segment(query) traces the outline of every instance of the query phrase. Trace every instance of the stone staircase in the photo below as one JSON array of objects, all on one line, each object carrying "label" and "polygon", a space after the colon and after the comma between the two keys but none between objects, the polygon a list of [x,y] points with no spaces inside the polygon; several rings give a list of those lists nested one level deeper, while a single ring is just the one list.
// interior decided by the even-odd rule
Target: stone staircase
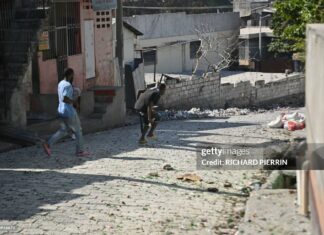
[{"label": "stone staircase", "polygon": [[94,89],[93,87],[95,101],[94,110],[93,114],[90,117],[94,119],[101,119],[103,116],[107,111],[107,109],[108,105],[112,104],[116,95],[116,87],[95,87]]},{"label": "stone staircase", "polygon": [[22,90],[22,80],[26,73],[28,66],[31,62],[31,58],[37,49],[37,43],[40,33],[42,27],[42,23],[47,14],[49,7],[44,5],[50,1],[36,1],[38,0],[24,1],[20,2],[16,0],[14,7],[10,26],[4,29],[0,29],[2,37],[0,39],[0,87],[0,122],[10,122],[10,102],[14,89]]}]

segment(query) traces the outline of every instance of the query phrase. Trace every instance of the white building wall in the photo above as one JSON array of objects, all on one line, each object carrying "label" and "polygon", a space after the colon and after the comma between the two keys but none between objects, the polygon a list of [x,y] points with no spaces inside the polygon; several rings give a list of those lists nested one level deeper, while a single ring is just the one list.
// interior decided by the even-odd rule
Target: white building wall
[{"label": "white building wall", "polygon": [[[202,33],[213,35],[213,38],[218,38],[215,42],[215,47],[207,55],[208,60],[213,64],[217,64],[220,60],[220,55],[230,42],[225,43],[226,39],[234,38],[238,40],[240,24],[239,13],[226,13],[218,14],[214,13],[206,14],[187,14],[183,13],[169,13],[161,14],[141,15],[124,18],[128,23],[141,31],[144,35],[139,38],[140,47],[144,49],[152,47],[157,47],[157,59],[156,72],[161,73],[177,73],[192,72],[195,67],[196,60],[190,58],[190,42],[199,40],[196,30]],[[206,71],[208,67],[208,63],[200,61],[198,70]],[[145,65],[145,72],[150,73],[154,71],[154,65]]]},{"label": "white building wall", "polygon": [[[160,38],[145,40],[140,40],[140,45],[142,48],[149,47],[157,47],[157,58],[156,73],[191,73],[196,65],[196,59],[190,59],[190,42],[199,40],[198,35],[188,35],[186,36],[175,37],[167,38]],[[214,45],[213,49],[209,51],[207,55],[207,59],[213,64],[217,64],[222,58],[218,55],[223,53],[223,51],[227,49],[228,45],[232,45],[234,42],[228,41],[229,39],[236,40],[239,35],[239,30],[233,31],[219,32],[211,34],[214,39]],[[199,63],[198,70],[201,71],[206,71],[209,65],[203,58]],[[154,65],[145,65],[145,73],[150,73],[154,72]],[[167,45],[172,42],[176,44],[171,45]],[[174,42],[179,41],[178,44]]]},{"label": "white building wall", "polygon": [[126,63],[130,61],[133,61],[135,57],[135,48],[136,38],[134,34],[130,31],[124,27],[123,33],[124,39],[124,62]]},{"label": "white building wall", "polygon": [[[137,54],[136,49],[138,49],[139,48],[135,48],[139,45],[139,42],[135,34],[129,30],[125,27],[123,27],[124,47],[124,63],[125,63],[129,61],[133,61]],[[115,58],[116,56],[116,51],[115,49],[117,44],[116,37],[116,24],[114,19],[113,21],[113,49],[114,47],[113,54]]]}]

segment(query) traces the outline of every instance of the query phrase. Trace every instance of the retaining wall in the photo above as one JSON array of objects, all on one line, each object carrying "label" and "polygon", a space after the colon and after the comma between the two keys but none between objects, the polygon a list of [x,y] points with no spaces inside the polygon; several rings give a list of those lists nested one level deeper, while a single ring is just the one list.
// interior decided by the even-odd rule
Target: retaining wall
[{"label": "retaining wall", "polygon": [[167,83],[167,90],[165,94],[161,99],[160,106],[165,109],[189,109],[193,107],[205,109],[211,109],[233,107],[243,108],[248,107],[262,107],[278,105],[284,105],[297,106],[304,105],[305,89],[305,77],[301,74],[291,75],[283,79],[267,83],[263,80],[256,81],[255,84],[251,84],[250,81],[246,81],[233,84],[231,83],[221,84],[219,74],[210,74],[203,78],[198,78],[183,82],[177,83],[174,81]]}]

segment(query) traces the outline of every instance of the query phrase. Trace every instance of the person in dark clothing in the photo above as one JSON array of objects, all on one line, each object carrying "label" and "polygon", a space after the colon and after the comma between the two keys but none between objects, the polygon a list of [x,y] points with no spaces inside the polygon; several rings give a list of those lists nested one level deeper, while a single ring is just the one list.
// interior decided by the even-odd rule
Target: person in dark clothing
[{"label": "person in dark clothing", "polygon": [[139,141],[140,144],[144,144],[148,142],[146,141],[145,137],[148,130],[149,130],[147,137],[153,139],[155,138],[154,131],[156,129],[159,119],[158,115],[155,111],[154,108],[157,104],[161,96],[164,95],[166,89],[166,85],[164,84],[159,84],[158,87],[151,88],[140,94],[135,104],[135,109],[139,112],[140,116],[141,126],[141,137]]}]

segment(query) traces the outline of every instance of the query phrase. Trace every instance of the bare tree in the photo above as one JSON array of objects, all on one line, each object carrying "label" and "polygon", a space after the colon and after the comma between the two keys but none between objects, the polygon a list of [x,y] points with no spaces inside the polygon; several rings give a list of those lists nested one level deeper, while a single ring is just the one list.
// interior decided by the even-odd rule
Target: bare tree
[{"label": "bare tree", "polygon": [[217,72],[224,69],[229,67],[238,60],[238,53],[236,53],[239,47],[239,40],[237,32],[233,32],[229,34],[215,32],[212,28],[207,25],[201,25],[200,27],[195,29],[196,34],[201,43],[199,48],[196,54],[196,61],[194,71],[193,69],[193,74],[195,74],[201,64],[205,64],[207,68],[205,72],[211,72],[209,71]]}]

